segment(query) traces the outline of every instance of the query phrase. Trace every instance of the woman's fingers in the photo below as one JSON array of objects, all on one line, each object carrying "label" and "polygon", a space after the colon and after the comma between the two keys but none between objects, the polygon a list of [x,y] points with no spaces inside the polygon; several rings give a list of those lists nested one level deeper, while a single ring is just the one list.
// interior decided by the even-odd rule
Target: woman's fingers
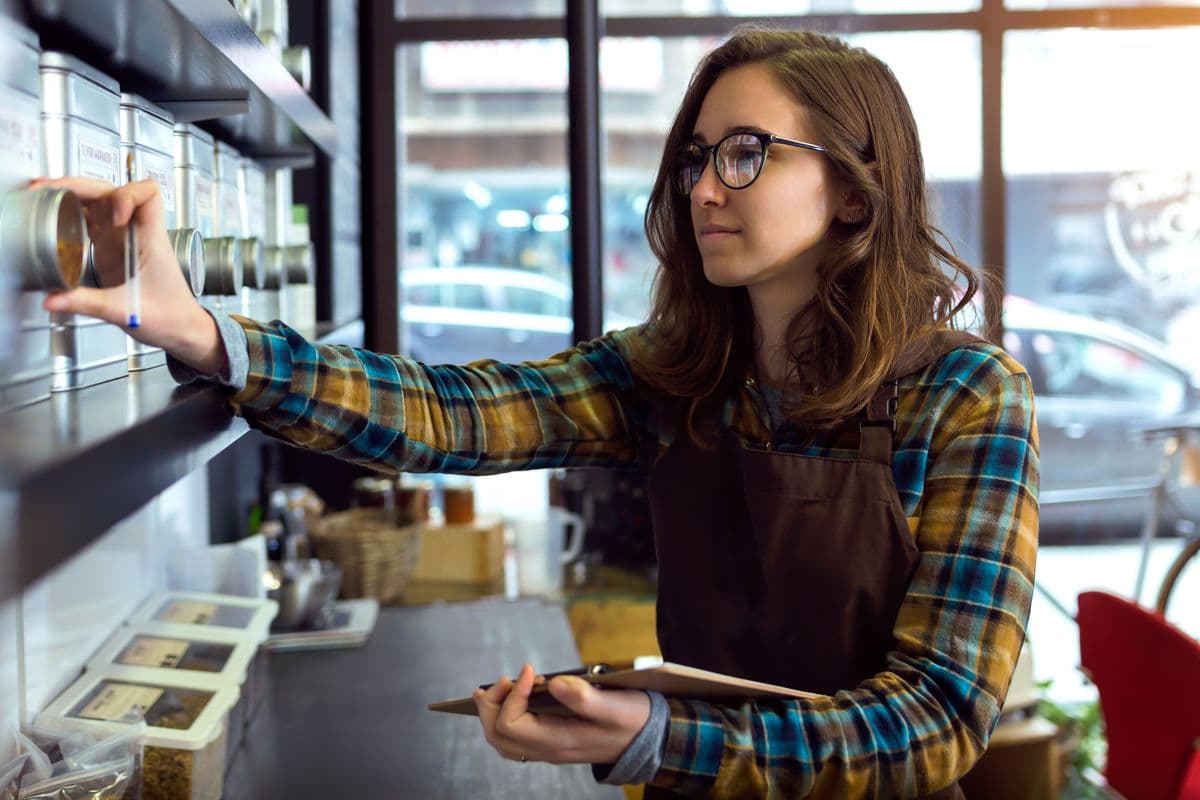
[{"label": "woman's fingers", "polygon": [[113,192],[110,200],[112,217],[111,221],[114,226],[126,226],[136,212],[139,225],[153,224],[164,219],[160,187],[156,180],[147,179],[128,183],[118,188]]},{"label": "woman's fingers", "polygon": [[522,668],[515,683],[505,699],[499,713],[496,725],[497,730],[503,735],[509,735],[514,732],[513,726],[528,712],[528,703],[536,675],[532,666],[527,663]]},{"label": "woman's fingers", "polygon": [[47,178],[41,177],[33,179],[30,183],[30,188],[38,188],[47,187],[68,189],[76,194],[81,200],[86,201],[100,199],[111,193],[116,187],[107,181],[92,178],[82,177]]},{"label": "woman's fingers", "polygon": [[49,311],[81,314],[99,319],[122,327],[126,321],[124,306],[117,307],[111,302],[114,298],[112,292],[95,288],[81,287],[74,290],[47,295],[42,307]]}]

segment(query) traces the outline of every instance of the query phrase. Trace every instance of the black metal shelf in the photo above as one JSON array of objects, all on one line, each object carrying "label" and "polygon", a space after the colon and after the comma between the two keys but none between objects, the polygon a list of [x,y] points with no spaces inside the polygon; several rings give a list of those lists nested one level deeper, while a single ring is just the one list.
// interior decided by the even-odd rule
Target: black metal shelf
[{"label": "black metal shelf", "polygon": [[[74,555],[169,486],[221,453],[249,430],[247,423],[234,415],[226,400],[227,390],[211,385],[178,386],[163,366],[78,391],[56,394],[47,400],[5,414],[0,429],[0,599],[34,581]],[[334,344],[361,344],[361,321],[305,333],[311,340]]]},{"label": "black metal shelf", "polygon": [[113,525],[222,451],[249,430],[245,421],[235,417],[225,398],[228,391],[211,385],[178,386],[163,366],[84,389],[55,395],[47,400],[5,414],[0,443],[0,524],[4,539],[15,536],[16,540],[0,542],[0,552],[8,551],[8,580],[0,580],[0,595],[30,584],[101,536]]},{"label": "black metal shelf", "polygon": [[337,133],[332,120],[297,83],[226,0],[25,0],[27,22],[39,35],[43,49],[63,49],[77,55],[120,82],[122,90],[137,93],[173,112],[179,121],[199,122],[245,154],[273,167],[312,165],[314,146],[331,157],[337,153]]}]

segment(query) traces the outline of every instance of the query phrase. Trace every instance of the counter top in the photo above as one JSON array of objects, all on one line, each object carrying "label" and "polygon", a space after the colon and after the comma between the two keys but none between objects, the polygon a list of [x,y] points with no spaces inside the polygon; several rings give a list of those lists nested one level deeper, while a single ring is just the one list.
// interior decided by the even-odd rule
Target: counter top
[{"label": "counter top", "polygon": [[525,660],[546,671],[578,665],[579,657],[562,607],[533,600],[508,601],[497,598],[467,603],[382,609],[375,632],[364,647],[346,650],[273,653],[270,658],[271,694],[250,728],[226,779],[225,800],[331,798],[444,800],[494,798],[554,798],[622,800],[620,788],[596,784],[587,765],[558,766],[505,761],[486,744],[475,718],[429,712],[428,702],[468,694],[474,685],[493,680],[503,672],[514,674]]}]

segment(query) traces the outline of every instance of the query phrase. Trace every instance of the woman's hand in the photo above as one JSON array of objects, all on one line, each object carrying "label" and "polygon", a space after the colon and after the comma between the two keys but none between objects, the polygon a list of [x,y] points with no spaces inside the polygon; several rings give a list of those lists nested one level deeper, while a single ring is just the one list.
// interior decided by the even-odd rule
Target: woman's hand
[{"label": "woman's hand", "polygon": [[486,739],[504,758],[521,761],[544,761],[552,763],[615,763],[642,728],[650,716],[650,699],[644,692],[635,690],[597,689],[578,676],[559,676],[551,679],[548,688],[551,695],[577,716],[569,717],[536,714],[528,711],[528,700],[533,686],[545,680],[536,676],[532,667],[525,664],[515,683],[505,676],[487,689],[477,689],[473,695]]},{"label": "woman's hand", "polygon": [[80,287],[70,291],[52,294],[44,302],[45,310],[76,313],[97,318],[125,328],[128,310],[128,290],[124,285],[126,226],[135,225],[142,296],[142,311],[139,328],[126,331],[141,343],[160,348],[205,374],[216,374],[226,365],[226,356],[213,318],[196,302],[174,253],[165,228],[165,213],[157,181],[143,180],[116,187],[107,182],[88,178],[64,178],[52,180],[36,179],[31,188],[46,186],[71,190],[83,204],[89,235],[93,242],[94,263],[100,288]]}]

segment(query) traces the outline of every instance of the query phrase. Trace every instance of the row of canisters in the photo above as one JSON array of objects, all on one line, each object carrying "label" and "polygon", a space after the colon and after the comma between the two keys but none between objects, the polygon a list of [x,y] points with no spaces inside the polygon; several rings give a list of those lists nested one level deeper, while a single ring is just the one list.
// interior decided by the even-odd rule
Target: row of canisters
[{"label": "row of canisters", "polygon": [[268,170],[192,124],[176,122],[170,113],[139,96],[122,92],[116,81],[70,54],[41,51],[35,34],[0,17],[0,51],[5,67],[0,76],[0,411],[35,402],[55,392],[75,390],[166,363],[164,354],[133,341],[121,328],[89,318],[43,311],[46,292],[109,283],[96,268],[80,201],[69,191],[51,188],[29,189],[31,177],[87,176],[122,185],[131,154],[133,180],[154,179],[160,186],[169,236],[182,272],[200,302],[215,310],[310,327],[313,322],[313,251],[309,241],[295,241],[291,223],[291,170]]}]

